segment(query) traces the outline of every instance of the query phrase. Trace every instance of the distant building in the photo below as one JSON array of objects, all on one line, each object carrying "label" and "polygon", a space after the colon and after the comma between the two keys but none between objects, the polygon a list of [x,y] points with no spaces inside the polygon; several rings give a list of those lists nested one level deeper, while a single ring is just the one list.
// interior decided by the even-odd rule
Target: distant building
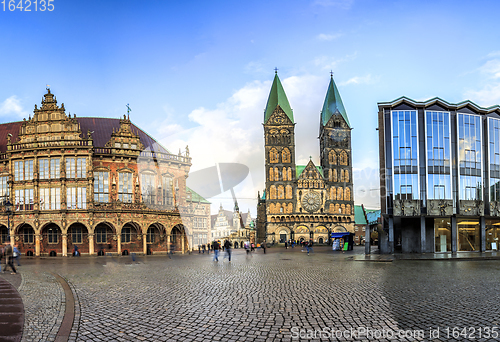
[{"label": "distant building", "polygon": [[366,214],[367,218],[366,219],[361,205],[355,205],[355,231],[354,242],[356,245],[365,244],[365,232],[367,224],[369,224],[371,229],[370,237],[373,232],[378,232],[378,226],[381,221],[380,218],[381,211],[376,209],[365,209]]},{"label": "distant building", "polygon": [[218,240],[231,239],[234,243],[238,242],[238,248],[241,242],[248,241],[250,227],[252,220],[250,212],[241,214],[239,210],[237,202],[233,211],[224,210],[221,203],[218,214],[211,216],[212,240]]},{"label": "distant building", "polygon": [[257,228],[259,242],[265,239],[269,242],[284,242],[288,240],[313,240],[317,243],[328,243],[330,232],[354,232],[354,209],[352,168],[351,127],[338,90],[332,77],[330,81],[321,113],[319,125],[320,165],[316,166],[311,159],[306,165],[296,165],[295,146],[295,124],[291,107],[279,78],[276,73],[271,89],[264,115],[264,122],[266,187],[263,193],[263,198],[259,198]]},{"label": "distant building", "polygon": [[439,253],[465,251],[485,251],[498,249],[500,231],[500,106],[483,108],[470,101],[453,104],[437,98],[422,102],[402,97],[393,101],[378,103],[379,121],[381,204],[384,221],[380,245],[383,252],[414,252]]},{"label": "distant building", "polygon": [[210,243],[211,239],[211,209],[210,207],[211,203],[209,202],[193,190],[186,186],[186,194],[187,192],[186,200],[190,213],[190,225],[192,228],[192,248],[196,249],[198,245]]}]

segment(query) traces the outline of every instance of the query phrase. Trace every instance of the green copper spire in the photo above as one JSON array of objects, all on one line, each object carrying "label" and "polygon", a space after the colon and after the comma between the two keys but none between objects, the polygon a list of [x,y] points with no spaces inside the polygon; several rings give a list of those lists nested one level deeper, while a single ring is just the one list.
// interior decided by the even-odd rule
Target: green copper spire
[{"label": "green copper spire", "polygon": [[334,81],[332,74],[325,100],[321,115],[321,123],[324,127],[333,115],[341,115],[344,119],[348,126],[351,127],[348,118],[346,111],[342,102],[340,94]]},{"label": "green copper spire", "polygon": [[282,85],[276,71],[275,76],[269,96],[265,111],[264,122],[265,124],[269,118],[278,105],[279,105],[291,121],[292,123],[294,122],[293,117],[293,113],[289,103]]}]

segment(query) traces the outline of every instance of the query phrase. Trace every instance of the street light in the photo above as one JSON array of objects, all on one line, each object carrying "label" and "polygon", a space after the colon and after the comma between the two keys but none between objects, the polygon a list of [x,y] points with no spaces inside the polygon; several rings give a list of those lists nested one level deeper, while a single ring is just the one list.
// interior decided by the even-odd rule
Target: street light
[{"label": "street light", "polygon": [[12,204],[8,199],[7,202],[5,204],[5,212],[7,213],[8,221],[8,230],[9,240],[10,238],[10,215],[12,215]]}]

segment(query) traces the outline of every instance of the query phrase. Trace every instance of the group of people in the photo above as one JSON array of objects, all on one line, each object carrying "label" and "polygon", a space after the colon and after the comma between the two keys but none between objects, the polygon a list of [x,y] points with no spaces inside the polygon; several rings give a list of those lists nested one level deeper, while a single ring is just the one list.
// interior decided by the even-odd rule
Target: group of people
[{"label": "group of people", "polygon": [[16,261],[18,266],[20,266],[20,253],[17,245],[12,246],[9,242],[5,242],[3,246],[0,249],[0,271],[2,271],[2,263],[4,263],[4,267],[3,272],[7,272],[7,266],[11,267],[12,274],[16,274],[17,271],[14,265],[14,260]]},{"label": "group of people", "polygon": [[[231,241],[227,240],[225,240],[223,245],[222,246],[223,250],[225,250],[226,254],[224,258],[228,257],[230,263],[231,261],[231,251],[232,245]],[[218,262],[219,252],[221,248],[221,245],[219,240],[217,240],[212,243],[212,248],[214,252],[214,256],[213,260]]]},{"label": "group of people", "polygon": [[296,244],[300,244],[302,248],[302,250],[303,252],[305,248],[306,249],[308,256],[311,251],[312,253],[313,241],[311,238],[309,241],[304,240],[300,241],[291,240],[285,241],[284,245],[286,250],[289,246],[292,248],[294,248]]}]

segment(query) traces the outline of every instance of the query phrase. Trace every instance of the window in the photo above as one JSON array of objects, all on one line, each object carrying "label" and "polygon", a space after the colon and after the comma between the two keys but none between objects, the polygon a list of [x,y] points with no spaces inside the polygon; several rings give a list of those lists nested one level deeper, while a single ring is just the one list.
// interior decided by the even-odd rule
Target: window
[{"label": "window", "polygon": [[70,187],[72,188],[67,188],[67,195],[66,199],[67,203],[67,209],[86,209],[86,187]]},{"label": "window", "polygon": [[86,158],[66,158],[66,177],[69,178],[85,178],[86,176]]},{"label": "window", "polygon": [[6,227],[2,227],[1,229],[0,227],[0,233],[1,241],[0,241],[2,244],[6,242],[10,242],[10,238],[8,229]]},{"label": "window", "polygon": [[109,201],[109,172],[104,172],[100,171],[94,173],[94,202],[108,203]]},{"label": "window", "polygon": [[142,190],[143,202],[147,204],[155,204],[156,191],[155,190],[155,175],[153,174],[141,174],[141,186]]},{"label": "window", "polygon": [[489,185],[490,189],[490,201],[500,201],[500,120],[493,118],[488,118],[488,129],[489,151],[489,169],[490,181]]},{"label": "window", "polygon": [[71,233],[72,243],[75,244],[81,244],[82,242],[82,228],[80,227],[72,227],[71,229]]},{"label": "window", "polygon": [[39,191],[40,206],[40,210],[59,210],[60,208],[60,188],[40,188]]},{"label": "window", "polygon": [[33,160],[28,160],[24,161],[15,161],[14,164],[14,180],[16,181],[31,180],[33,179]]},{"label": "window", "polygon": [[173,186],[172,178],[169,176],[163,176],[162,179],[162,188],[163,200],[163,204],[169,206],[173,205],[173,190],[172,186]]},{"label": "window", "polygon": [[49,228],[47,233],[48,243],[51,244],[57,244],[58,242],[58,233],[57,228]]},{"label": "window", "polygon": [[26,244],[33,244],[34,242],[34,232],[33,228],[29,227],[24,227],[23,230],[23,242]]},{"label": "window", "polygon": [[51,158],[50,161],[50,177],[51,179],[55,179],[60,178],[60,158]]},{"label": "window", "polygon": [[45,158],[43,159],[39,159],[39,178],[42,179],[49,179],[50,177],[50,166],[49,159]]},{"label": "window", "polygon": [[75,178],[76,170],[76,162],[75,158],[66,158],[66,177],[69,178]]},{"label": "window", "polygon": [[459,200],[482,200],[482,162],[481,155],[482,151],[481,140],[481,119],[479,115],[463,114],[459,113],[457,123],[459,145],[458,150],[460,190]]},{"label": "window", "polygon": [[96,239],[96,243],[100,244],[101,243],[107,243],[107,229],[104,227],[97,227],[95,233]]},{"label": "window", "polygon": [[131,239],[131,229],[129,227],[125,227],[122,229],[121,236],[121,242],[124,243],[129,243]]},{"label": "window", "polygon": [[15,209],[16,211],[23,210],[33,210],[34,200],[34,190],[32,189],[17,189],[19,190],[15,190]]},{"label": "window", "polygon": [[119,177],[119,184],[118,199],[123,202],[126,203],[132,203],[132,197],[133,193],[132,191],[133,187],[132,182],[132,173],[126,172],[120,172],[118,173]]},{"label": "window", "polygon": [[2,204],[7,202],[8,198],[9,200],[9,196],[8,177],[6,176],[2,177],[0,177],[0,201]]},{"label": "window", "polygon": [[417,111],[392,111],[392,145],[393,155],[394,177],[394,189],[395,199],[419,199],[418,168],[418,142],[417,115]]}]

